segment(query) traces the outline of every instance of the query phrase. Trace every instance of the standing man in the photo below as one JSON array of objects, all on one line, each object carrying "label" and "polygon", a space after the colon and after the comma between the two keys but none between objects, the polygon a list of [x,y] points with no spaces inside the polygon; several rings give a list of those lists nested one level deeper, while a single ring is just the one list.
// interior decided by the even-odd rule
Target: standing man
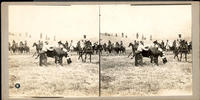
[{"label": "standing man", "polygon": [[135,66],[137,66],[139,65],[137,64],[142,65],[143,61],[143,58],[141,52],[142,54],[142,50],[144,50],[144,45],[142,41],[141,42],[140,40],[139,45],[136,52],[135,53]]},{"label": "standing man", "polygon": [[66,49],[68,50],[68,45],[69,47],[68,41],[66,41],[65,44],[64,44]]},{"label": "standing man", "polygon": [[167,52],[168,50],[169,52],[169,41],[167,39],[165,47]]},{"label": "standing man", "polygon": [[[44,63],[45,66],[47,66],[47,54],[46,53],[49,47],[48,46],[48,42],[46,40],[45,42],[40,53],[37,55],[41,58],[39,60],[39,64],[41,67]],[[36,58],[38,58],[37,56]]]}]

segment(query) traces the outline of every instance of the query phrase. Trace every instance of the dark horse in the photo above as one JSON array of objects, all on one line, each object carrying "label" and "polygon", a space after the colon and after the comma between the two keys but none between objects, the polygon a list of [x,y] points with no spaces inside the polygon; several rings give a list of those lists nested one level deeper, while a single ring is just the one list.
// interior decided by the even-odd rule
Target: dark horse
[{"label": "dark horse", "polygon": [[161,48],[151,47],[150,47],[146,50],[142,50],[142,52],[136,52],[135,59],[135,63],[136,67],[138,64],[138,60],[142,60],[142,57],[147,57],[151,59],[151,63],[153,63],[153,60],[155,64],[158,65],[158,58],[159,56],[162,57],[162,60],[164,64],[167,63],[167,60]]},{"label": "dark horse", "polygon": [[109,45],[108,43],[107,49],[109,53],[113,53],[112,52],[114,48],[114,46],[110,43]]},{"label": "dark horse", "polygon": [[10,48],[14,54],[15,52],[16,54],[16,52],[18,49],[18,47],[16,43],[13,43],[11,47]]},{"label": "dark horse", "polygon": [[32,55],[35,56],[36,54],[40,54],[39,53],[42,49],[42,45],[38,44],[34,42],[32,47],[36,47],[36,52]]},{"label": "dark horse", "polygon": [[92,43],[90,41],[86,41],[85,44],[85,46],[83,48],[83,54],[85,54],[85,61],[83,62],[86,62],[87,56],[88,54],[90,58],[89,57],[91,63],[91,55],[93,54]]},{"label": "dark horse", "polygon": [[21,42],[20,43],[19,49],[20,53],[29,53],[30,49],[27,45]]},{"label": "dark horse", "polygon": [[134,55],[132,57],[136,56],[135,55],[135,51],[137,50],[138,46],[138,44],[137,43],[133,44],[134,43],[129,43],[128,47],[131,47],[132,48],[132,52],[128,55],[128,57],[132,54]]},{"label": "dark horse", "polygon": [[[86,62],[87,56],[88,54],[90,58],[89,57],[91,63],[91,56],[94,52],[92,51],[94,50],[92,46],[92,43],[90,41],[86,41],[84,44],[86,45],[82,48],[80,45],[77,45],[77,50],[79,55],[78,59],[80,59],[81,57],[82,61],[82,62]],[[85,57],[85,59],[83,59],[83,54]]]},{"label": "dark horse", "polygon": [[187,41],[183,40],[181,41],[180,42],[180,46],[178,48],[178,53],[180,53],[180,62],[182,58],[182,55],[184,52],[185,56],[185,61],[187,61],[187,55],[189,52],[188,45]]},{"label": "dark horse", "polygon": [[51,47],[52,50],[47,50],[46,52],[42,51],[39,53],[40,57],[39,56],[40,60],[39,58],[39,64],[40,66],[45,65],[47,65],[47,57],[55,58],[55,62],[57,65],[57,61],[62,67],[63,65],[63,57],[66,57],[67,58],[67,62],[68,64],[72,63],[71,59],[68,54],[69,53],[65,52],[60,48]]}]

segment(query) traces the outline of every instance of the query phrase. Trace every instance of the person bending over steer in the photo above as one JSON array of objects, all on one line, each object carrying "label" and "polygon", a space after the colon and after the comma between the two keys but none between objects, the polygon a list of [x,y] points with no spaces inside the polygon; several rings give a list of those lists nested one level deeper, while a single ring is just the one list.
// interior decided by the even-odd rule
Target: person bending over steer
[{"label": "person bending over steer", "polygon": [[71,58],[69,57],[69,53],[67,49],[63,47],[65,46],[64,45],[60,40],[58,43],[58,48],[55,48],[56,55],[55,56],[55,63],[57,64],[58,61],[60,65],[63,66],[62,62],[63,63],[62,59],[63,57],[61,56],[66,54],[67,59],[67,63],[70,64],[71,62]]},{"label": "person bending over steer", "polygon": [[56,47],[48,45],[48,42],[45,42],[45,46],[44,44],[43,47],[40,53],[39,52],[40,57],[39,64],[40,66],[44,65],[47,66],[47,57],[50,57],[55,58],[55,63],[59,62],[59,63],[62,67],[62,58],[65,56],[67,59],[67,63],[70,64],[72,62],[70,56],[69,58],[69,53],[67,51],[64,47],[62,43],[62,42],[59,41],[58,44],[58,46]]}]

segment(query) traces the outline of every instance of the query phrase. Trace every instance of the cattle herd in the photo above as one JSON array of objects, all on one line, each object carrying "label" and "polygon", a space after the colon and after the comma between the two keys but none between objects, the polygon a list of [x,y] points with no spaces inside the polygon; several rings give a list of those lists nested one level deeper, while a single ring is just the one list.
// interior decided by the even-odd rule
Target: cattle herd
[{"label": "cattle herd", "polygon": [[[112,41],[108,40],[109,41],[104,43],[98,42],[92,42],[89,40],[81,40],[76,43],[74,43],[72,39],[70,43],[69,44],[67,40],[64,44],[63,42],[59,41],[57,46],[54,46],[47,43],[43,43],[42,41],[34,42],[31,48],[35,48],[33,56],[37,56],[36,59],[39,58],[39,66],[46,65],[47,61],[47,57],[50,57],[55,58],[55,63],[59,63],[61,66],[63,62],[63,57],[67,57],[67,62],[68,64],[73,63],[73,62],[70,57],[71,56],[70,54],[74,53],[78,55],[78,59],[82,59],[82,62],[86,62],[86,61],[89,55],[89,60],[91,63],[92,57],[92,55],[102,55],[102,53],[109,55],[123,55],[127,54],[129,58],[131,55],[131,59],[135,58],[135,66],[141,65],[143,57],[147,57],[151,59],[151,63],[154,62],[158,65],[158,57],[162,57],[163,63],[167,63],[167,59],[164,52],[168,52],[172,51],[174,55],[174,59],[178,58],[178,61],[181,61],[183,53],[185,56],[185,61],[187,61],[187,54],[191,52],[192,48],[192,43],[191,41],[189,42],[185,40],[175,40],[170,44],[168,40],[165,43],[164,41],[158,42],[157,40],[153,41],[151,41],[153,45],[147,45],[142,41],[138,41],[130,42],[128,46],[125,46],[122,41],[117,42],[113,43]],[[9,51],[12,55],[17,53],[22,54],[30,53],[30,47],[26,44],[28,44],[27,41],[22,42],[21,40],[18,44],[14,39],[11,44],[9,41]],[[125,48],[131,48],[131,53],[126,53],[127,49]],[[43,49],[46,48],[46,50]]]}]

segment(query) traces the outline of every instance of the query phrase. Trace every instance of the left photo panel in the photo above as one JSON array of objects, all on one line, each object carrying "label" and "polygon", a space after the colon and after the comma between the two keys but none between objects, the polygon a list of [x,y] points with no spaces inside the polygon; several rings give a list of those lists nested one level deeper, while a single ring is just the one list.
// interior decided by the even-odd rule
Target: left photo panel
[{"label": "left photo panel", "polygon": [[9,97],[34,96],[53,96],[76,97],[95,96],[95,97],[99,95],[99,58],[98,51],[96,50],[99,40],[99,19],[98,6],[94,5],[77,5],[57,6],[35,5],[8,5],[8,46],[9,50],[8,53],[9,89]]}]

